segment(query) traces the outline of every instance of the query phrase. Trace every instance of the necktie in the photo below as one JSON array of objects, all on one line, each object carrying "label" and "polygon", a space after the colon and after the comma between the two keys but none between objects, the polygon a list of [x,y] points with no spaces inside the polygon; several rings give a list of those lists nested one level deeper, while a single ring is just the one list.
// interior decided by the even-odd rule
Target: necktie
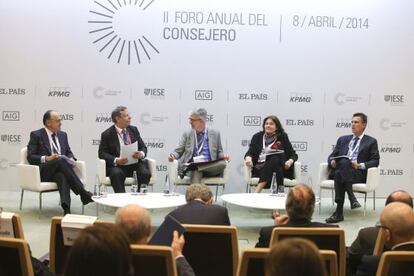
[{"label": "necktie", "polygon": [[129,143],[128,135],[126,131],[126,129],[124,129],[121,131],[122,133],[123,140],[125,145],[128,145]]},{"label": "necktie", "polygon": [[53,148],[52,146],[53,152],[53,153],[58,154],[56,137],[56,133],[52,133],[51,138],[52,136]]},{"label": "necktie", "polygon": [[352,150],[354,150],[358,142],[359,138],[360,137],[354,137],[353,139],[354,141],[352,146]]}]

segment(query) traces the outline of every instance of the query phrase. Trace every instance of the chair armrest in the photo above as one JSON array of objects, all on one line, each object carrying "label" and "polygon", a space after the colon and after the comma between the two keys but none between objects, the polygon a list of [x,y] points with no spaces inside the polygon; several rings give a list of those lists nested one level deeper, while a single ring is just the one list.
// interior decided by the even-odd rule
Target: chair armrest
[{"label": "chair armrest", "polygon": [[101,159],[97,158],[97,167],[96,174],[100,183],[103,183],[105,181],[106,175],[106,161],[103,159]]},{"label": "chair armrest", "polygon": [[87,180],[86,167],[86,162],[84,161],[78,161],[80,160],[76,161],[76,167],[75,165],[74,170],[77,175],[84,185],[86,185]]},{"label": "chair armrest", "polygon": [[23,189],[32,190],[40,190],[40,181],[41,183],[40,176],[40,171],[38,165],[18,164],[16,165],[17,171],[17,177],[19,186]]},{"label": "chair armrest", "polygon": [[171,185],[176,182],[176,181],[178,178],[178,160],[174,160],[171,162],[169,162],[169,179],[170,185]]},{"label": "chair armrest", "polygon": [[372,167],[367,170],[367,183],[366,181],[367,189],[368,191],[372,191],[376,189],[379,184],[380,176],[380,168],[378,167]]},{"label": "chair armrest", "polygon": [[296,161],[294,164],[294,180],[298,183],[300,183],[302,181],[301,164],[299,161]]},{"label": "chair armrest", "polygon": [[151,184],[155,184],[157,179],[157,173],[156,164],[156,160],[151,158],[148,158],[147,156],[146,160],[148,160],[148,164],[151,175],[151,177],[149,181]]},{"label": "chair armrest", "polygon": [[323,162],[325,163],[320,163],[319,170],[319,183],[321,183],[326,180],[328,180],[328,166],[327,162]]},{"label": "chair armrest", "polygon": [[243,160],[243,171],[244,179],[246,184],[250,184],[251,182],[252,172],[252,168],[246,165],[246,164]]}]

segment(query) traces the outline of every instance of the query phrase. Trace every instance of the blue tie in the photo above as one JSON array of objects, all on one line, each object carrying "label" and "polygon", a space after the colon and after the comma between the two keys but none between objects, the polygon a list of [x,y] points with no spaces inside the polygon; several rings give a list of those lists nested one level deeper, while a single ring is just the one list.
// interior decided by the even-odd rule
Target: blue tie
[{"label": "blue tie", "polygon": [[121,131],[122,133],[123,140],[125,145],[128,145],[129,143],[128,135],[126,131],[126,129],[124,129]]},{"label": "blue tie", "polygon": [[352,150],[354,150],[358,142],[359,138],[359,136],[358,138],[357,136],[353,138],[354,140],[353,147],[352,145]]}]

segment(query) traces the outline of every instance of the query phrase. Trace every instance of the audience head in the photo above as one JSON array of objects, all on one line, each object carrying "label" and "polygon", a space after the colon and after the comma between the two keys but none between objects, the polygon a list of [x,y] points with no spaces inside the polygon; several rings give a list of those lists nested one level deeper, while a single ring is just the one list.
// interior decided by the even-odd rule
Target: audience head
[{"label": "audience head", "polygon": [[200,108],[190,112],[189,117],[189,119],[192,129],[194,129],[197,131],[202,131],[205,127],[207,117],[207,113],[206,109],[202,108]]},{"label": "audience head", "polygon": [[112,111],[111,116],[111,118],[114,124],[120,128],[125,128],[130,125],[131,118],[129,113],[127,107],[123,106],[118,106]]},{"label": "audience head", "polygon": [[273,123],[274,126],[275,124],[275,132],[278,133],[284,132],[284,130],[278,117],[274,116],[275,115],[271,115],[264,118],[262,125],[263,131],[267,133],[268,132],[266,128],[266,122],[270,122],[269,121]]},{"label": "audience head", "polygon": [[83,230],[75,241],[69,252],[64,273],[65,276],[92,276],[96,275],[105,276],[118,276],[133,275],[132,271],[131,260],[130,245],[129,240],[124,231],[114,224],[96,224]]},{"label": "audience head", "polygon": [[385,207],[381,213],[380,218],[380,226],[384,230],[386,239],[386,245],[391,247],[400,243],[414,241],[414,213],[412,208],[408,205],[404,203],[400,202],[393,202],[385,206]]},{"label": "audience head", "polygon": [[121,227],[125,231],[129,237],[131,243],[138,244],[147,244],[148,239],[151,233],[151,221],[149,213],[146,209],[134,204],[129,204],[125,206],[118,209],[116,213],[115,223]]},{"label": "audience head", "polygon": [[189,202],[197,199],[209,204],[212,203],[213,195],[209,187],[204,184],[192,184],[187,188],[185,198],[186,196],[186,201]]},{"label": "audience head", "polygon": [[50,131],[55,132],[60,131],[61,127],[61,120],[60,116],[58,112],[53,110],[48,110],[44,113],[43,118],[43,122],[44,126],[50,130]]},{"label": "audience head", "polygon": [[387,197],[385,205],[387,205],[393,202],[400,202],[408,204],[413,210],[413,200],[411,196],[408,192],[402,190],[398,190],[393,192]]},{"label": "audience head", "polygon": [[314,193],[310,187],[304,184],[299,184],[291,188],[287,196],[285,204],[286,210],[290,221],[293,221],[301,219],[306,219],[311,220],[314,211],[315,203],[315,197]]},{"label": "audience head", "polygon": [[287,238],[273,245],[265,261],[265,276],[278,276],[282,275],[297,276],[327,276],[325,264],[320,254],[318,249],[314,243],[308,240],[301,238]]}]

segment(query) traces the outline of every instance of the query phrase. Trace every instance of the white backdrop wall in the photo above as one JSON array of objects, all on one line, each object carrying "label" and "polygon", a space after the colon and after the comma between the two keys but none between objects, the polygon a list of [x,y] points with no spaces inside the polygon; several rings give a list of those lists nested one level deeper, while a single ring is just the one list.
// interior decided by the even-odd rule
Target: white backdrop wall
[{"label": "white backdrop wall", "polygon": [[56,109],[62,114],[63,130],[68,132],[72,149],[78,158],[87,162],[89,186],[93,186],[100,133],[110,125],[110,113],[116,105],[127,105],[149,148],[149,156],[157,160],[158,180],[156,191],[161,188],[168,164],[166,158],[176,145],[182,132],[188,128],[187,113],[197,107],[207,108],[209,115],[209,125],[221,131],[224,149],[231,157],[231,178],[225,192],[239,192],[245,190],[240,167],[251,136],[260,129],[261,121],[266,115],[275,114],[280,118],[299,155],[304,180],[316,186],[319,163],[326,160],[338,136],[350,133],[350,120],[354,112],[364,111],[369,117],[367,133],[378,139],[381,157],[381,184],[379,195],[383,196],[400,187],[414,193],[413,182],[414,127],[412,123],[414,44],[414,2],[408,0],[386,1],[331,1],[151,0],[68,0],[12,1],[0,0],[0,91],[2,119],[0,127],[0,190],[13,191],[18,189],[15,166],[19,158],[19,150],[27,144],[30,131],[42,127],[41,118],[46,109]]}]

